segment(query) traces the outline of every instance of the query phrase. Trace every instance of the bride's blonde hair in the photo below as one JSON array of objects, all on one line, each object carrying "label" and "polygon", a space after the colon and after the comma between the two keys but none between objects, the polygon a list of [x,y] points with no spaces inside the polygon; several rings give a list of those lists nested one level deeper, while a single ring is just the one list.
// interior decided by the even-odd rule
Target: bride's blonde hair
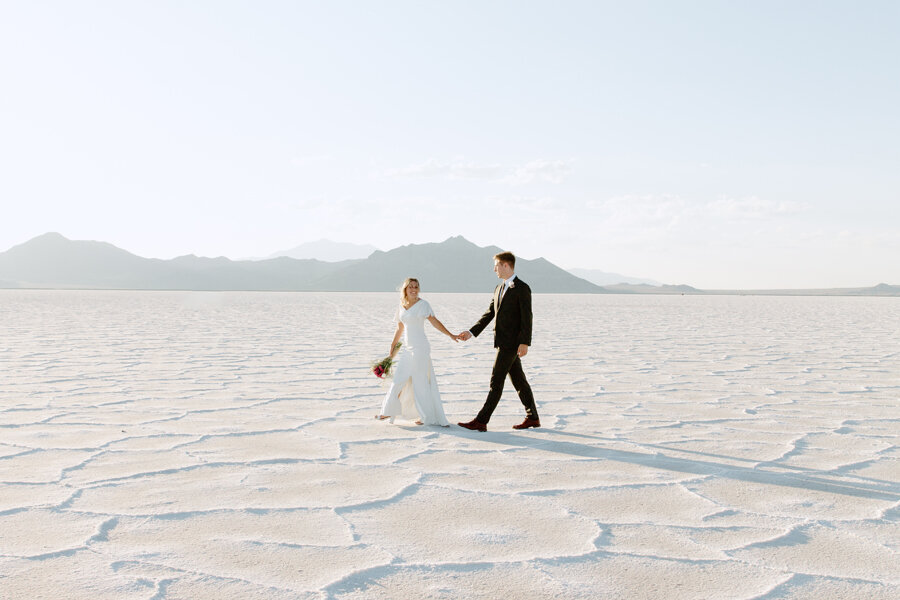
[{"label": "bride's blonde hair", "polygon": [[414,282],[421,288],[421,284],[419,282],[417,278],[408,277],[404,281],[399,290],[401,295],[401,303],[406,307],[408,300],[406,292],[409,285]]}]

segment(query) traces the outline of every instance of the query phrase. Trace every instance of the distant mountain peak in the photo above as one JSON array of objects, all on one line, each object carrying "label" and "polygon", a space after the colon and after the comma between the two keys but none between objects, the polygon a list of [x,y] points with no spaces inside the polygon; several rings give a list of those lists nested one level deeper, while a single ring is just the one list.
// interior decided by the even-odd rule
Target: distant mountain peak
[{"label": "distant mountain peak", "polygon": [[460,234],[456,236],[452,236],[446,239],[443,243],[464,243],[470,245],[475,245]]},{"label": "distant mountain peak", "polygon": [[663,284],[654,280],[624,275],[616,273],[606,272],[595,269],[569,268],[568,271],[573,274],[600,286],[607,286],[621,284],[659,286]]},{"label": "distant mountain peak", "polygon": [[31,246],[38,245],[38,246],[50,244],[59,245],[57,244],[73,241],[56,232],[48,232],[37,236],[19,245],[22,246]]},{"label": "distant mountain peak", "polygon": [[301,244],[290,249],[277,252],[270,255],[266,259],[286,257],[302,260],[313,259],[328,262],[339,262],[347,260],[354,260],[366,258],[376,251],[376,247],[366,244],[358,244],[346,242],[337,242],[323,238],[318,240]]},{"label": "distant mountain peak", "polygon": [[68,238],[57,232],[48,232],[38,236],[32,239],[32,241],[45,239],[50,240],[64,240],[69,241]]},{"label": "distant mountain peak", "polygon": [[72,240],[57,232],[47,232],[9,249],[8,252],[14,254],[21,253],[58,252],[64,254],[76,255],[86,252],[110,252],[131,254],[107,242],[88,240]]}]

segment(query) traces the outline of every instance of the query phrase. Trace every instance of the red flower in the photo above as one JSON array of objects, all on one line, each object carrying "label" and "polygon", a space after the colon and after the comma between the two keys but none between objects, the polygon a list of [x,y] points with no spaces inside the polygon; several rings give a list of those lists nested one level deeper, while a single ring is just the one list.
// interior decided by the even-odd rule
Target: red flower
[{"label": "red flower", "polygon": [[[391,377],[391,371],[395,361],[389,356],[381,360],[371,363],[372,371],[375,376],[379,378],[387,377]],[[395,349],[400,347],[402,344],[398,342],[395,346]]]}]

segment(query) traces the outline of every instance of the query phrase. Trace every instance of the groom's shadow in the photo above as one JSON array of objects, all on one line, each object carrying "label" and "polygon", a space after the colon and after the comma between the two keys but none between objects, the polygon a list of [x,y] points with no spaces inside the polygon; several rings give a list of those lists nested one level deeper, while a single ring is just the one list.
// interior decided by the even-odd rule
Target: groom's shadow
[{"label": "groom's shadow", "polygon": [[[766,470],[755,466],[766,461],[756,461],[716,454],[672,448],[655,444],[640,444],[641,447],[652,448],[657,451],[653,454],[602,447],[606,444],[621,440],[545,428],[530,430],[534,435],[529,435],[499,431],[475,432],[452,425],[448,428],[441,428],[441,432],[466,439],[512,447],[526,448],[584,458],[599,459],[639,465],[647,467],[697,475],[714,475],[728,479],[803,489],[892,502],[900,502],[900,483],[863,477],[858,481],[848,481],[830,478],[826,472],[778,464],[779,471]],[[731,461],[753,463],[753,467],[717,462],[715,458],[727,459]],[[663,453],[663,451],[696,455],[703,458],[680,458]],[[590,441],[583,443],[567,441],[563,438],[576,438]]]}]

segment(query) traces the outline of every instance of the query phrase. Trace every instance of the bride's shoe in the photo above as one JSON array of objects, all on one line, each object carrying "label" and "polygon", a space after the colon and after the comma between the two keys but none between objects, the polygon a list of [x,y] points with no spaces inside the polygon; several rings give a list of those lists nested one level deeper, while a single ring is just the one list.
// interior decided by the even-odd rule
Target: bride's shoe
[{"label": "bride's shoe", "polygon": [[379,415],[375,415],[375,419],[380,420],[384,420],[390,418],[388,415],[384,415],[378,414]]},{"label": "bride's shoe", "polygon": [[416,420],[415,423],[417,425],[422,425],[424,424],[423,421],[419,420]]}]

